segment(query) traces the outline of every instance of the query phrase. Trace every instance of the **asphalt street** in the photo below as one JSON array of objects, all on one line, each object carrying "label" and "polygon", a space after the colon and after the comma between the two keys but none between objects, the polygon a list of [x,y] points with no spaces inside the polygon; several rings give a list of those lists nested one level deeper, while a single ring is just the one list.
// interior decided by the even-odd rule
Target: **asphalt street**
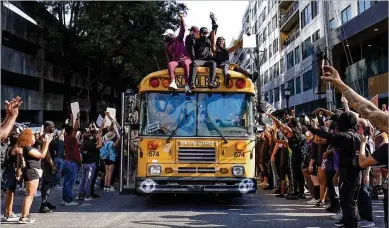
[{"label": "asphalt street", "polygon": [[[2,223],[0,227],[14,227],[21,226],[45,228],[98,227],[134,227],[138,228],[161,227],[254,227],[316,228],[333,227],[335,220],[330,219],[331,213],[326,213],[324,209],[315,208],[305,203],[307,200],[290,201],[273,196],[270,192],[261,190],[256,194],[248,194],[240,198],[228,199],[205,196],[188,196],[139,197],[132,195],[119,195],[118,192],[100,193],[101,197],[92,201],[82,202],[79,206],[65,207],[60,205],[62,190],[54,189],[50,197],[50,201],[57,206],[56,210],[49,214],[42,214],[38,213],[41,197],[35,197],[31,213],[32,217],[36,219],[35,223],[27,225],[20,225],[16,222]],[[383,207],[382,200],[373,202],[374,215],[377,227],[384,227],[383,220]],[[14,212],[20,213],[23,196],[22,192],[18,192],[15,201]],[[2,196],[2,213],[4,209],[4,200]]]}]

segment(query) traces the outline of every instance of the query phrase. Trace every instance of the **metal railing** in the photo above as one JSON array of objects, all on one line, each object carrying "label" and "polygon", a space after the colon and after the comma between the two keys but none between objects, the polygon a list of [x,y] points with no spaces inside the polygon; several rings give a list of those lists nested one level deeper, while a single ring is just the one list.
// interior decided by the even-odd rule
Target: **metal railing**
[{"label": "metal railing", "polygon": [[281,18],[280,23],[280,24],[282,28],[287,21],[299,8],[299,1],[295,1],[291,7]]},{"label": "metal railing", "polygon": [[284,41],[282,45],[282,49],[283,49],[293,42],[299,37],[300,33],[300,29],[295,29],[295,31],[290,33],[292,34],[288,36]]}]

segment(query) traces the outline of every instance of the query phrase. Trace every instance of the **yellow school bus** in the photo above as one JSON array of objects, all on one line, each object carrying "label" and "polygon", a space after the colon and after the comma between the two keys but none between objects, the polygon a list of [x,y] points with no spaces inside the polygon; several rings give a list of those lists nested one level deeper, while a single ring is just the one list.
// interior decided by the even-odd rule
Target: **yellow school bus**
[{"label": "yellow school bus", "polygon": [[211,193],[241,195],[245,193],[255,193],[257,188],[255,176],[255,162],[254,103],[255,88],[253,82],[240,73],[229,70],[231,78],[228,86],[225,85],[221,69],[217,69],[216,81],[218,86],[212,89],[209,88],[209,68],[199,67],[195,84],[196,88],[191,95],[185,94],[185,81],[182,68],[176,68],[176,82],[179,88],[177,91],[170,91],[168,87],[170,83],[167,69],[152,73],[144,78],[139,86],[140,112],[140,125],[137,162],[137,169],[135,181],[135,187],[138,194],[179,193]]}]

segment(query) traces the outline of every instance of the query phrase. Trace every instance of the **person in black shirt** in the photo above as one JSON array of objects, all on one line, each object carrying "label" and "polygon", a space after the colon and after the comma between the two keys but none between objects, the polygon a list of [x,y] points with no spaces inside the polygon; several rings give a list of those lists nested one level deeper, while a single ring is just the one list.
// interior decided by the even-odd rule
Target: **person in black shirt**
[{"label": "person in black shirt", "polygon": [[338,133],[333,134],[317,129],[310,127],[309,130],[314,134],[327,140],[327,142],[339,150],[339,167],[340,203],[343,214],[343,218],[338,222],[334,224],[339,227],[355,228],[358,224],[357,219],[357,210],[355,198],[359,182],[359,175],[361,170],[357,163],[355,165],[355,155],[359,149],[360,143],[360,136],[354,132],[355,126],[357,122],[356,116],[350,112],[344,112],[339,116],[338,123]]},{"label": "person in black shirt", "polygon": [[[54,209],[57,207],[48,202],[48,198],[53,187],[55,176],[58,171],[59,171],[55,165],[54,161],[57,156],[56,146],[53,140],[49,145],[49,150],[43,162],[43,175],[41,189],[41,195],[42,201],[41,206],[39,212],[42,213],[50,213]],[[55,124],[51,121],[46,121],[43,125],[45,134],[53,134],[55,129]],[[38,149],[38,150],[42,150],[43,143],[42,139],[44,136],[43,134],[36,142],[34,147]]]},{"label": "person in black shirt", "polygon": [[[195,55],[195,59],[193,62],[191,76],[190,84],[190,88],[192,89],[196,88],[195,85],[197,73],[197,67],[202,66],[209,67],[210,78],[208,79],[210,80],[209,85],[210,88],[214,88],[217,86],[216,83],[215,79],[216,75],[216,63],[213,59],[211,47],[211,36],[207,36],[208,34],[208,30],[205,26],[200,29],[200,37],[195,40],[194,49]],[[215,35],[213,30],[211,35]]]},{"label": "person in black shirt", "polygon": [[189,56],[192,61],[195,59],[195,52],[194,47],[195,41],[198,37],[199,35],[199,31],[198,27],[194,26],[192,26],[190,30],[189,28],[190,34],[186,36],[185,41],[185,46],[187,50],[187,52]]},{"label": "person in black shirt", "polygon": [[[95,124],[90,124],[89,131],[84,134],[81,149],[83,157],[82,162],[82,176],[78,191],[77,199],[81,200],[84,199],[87,201],[92,199],[91,190],[95,186],[92,186],[92,181],[96,169],[96,165],[100,158],[99,154],[99,150],[97,148],[97,137],[96,139],[97,131]],[[83,197],[85,193],[85,198]]]},{"label": "person in black shirt", "polygon": [[[362,136],[361,139],[361,144],[359,156],[359,163],[360,167],[365,168],[375,165],[384,165],[388,168],[388,135],[384,132],[378,132],[374,138],[375,145],[377,149],[376,150],[371,156],[366,156],[366,147],[367,141],[366,137]],[[388,226],[388,191],[387,182],[385,187],[385,184],[384,187],[384,201],[383,199],[384,207],[384,213],[385,227],[387,228]],[[387,179],[387,177],[383,178]]]}]

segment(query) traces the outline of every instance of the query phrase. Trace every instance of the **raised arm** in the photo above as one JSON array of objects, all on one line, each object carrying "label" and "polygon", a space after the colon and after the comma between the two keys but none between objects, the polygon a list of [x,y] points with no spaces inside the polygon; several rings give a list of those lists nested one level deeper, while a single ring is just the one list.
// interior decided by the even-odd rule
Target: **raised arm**
[{"label": "raised arm", "polygon": [[180,12],[179,14],[180,22],[180,29],[179,33],[177,37],[178,40],[182,40],[183,41],[185,33],[185,27],[184,16],[184,12]]},{"label": "raised arm", "polygon": [[6,101],[6,106],[5,108],[6,112],[6,116],[2,124],[1,123],[0,134],[0,138],[3,139],[7,138],[11,132],[15,123],[17,117],[19,112],[19,108],[22,103],[21,99],[19,96],[15,98],[10,102]]},{"label": "raised arm", "polygon": [[238,43],[228,49],[228,52],[231,53],[235,51],[239,48],[242,47],[243,44],[243,40],[240,40]]},{"label": "raised arm", "polygon": [[272,119],[277,126],[277,127],[282,128],[280,129],[288,135],[288,137],[293,137],[293,131],[287,126],[281,123],[281,121],[280,121],[276,118],[273,116],[269,114],[268,115],[271,119],[272,117]]},{"label": "raised arm", "polygon": [[369,120],[373,125],[384,132],[388,133],[388,124],[389,114],[382,111],[377,107],[373,103],[361,96],[344,83],[341,79],[338,72],[334,68],[330,66],[323,66],[323,76],[321,76],[322,79],[329,82],[336,88],[340,91],[347,100],[349,104],[354,110],[365,118]]}]

